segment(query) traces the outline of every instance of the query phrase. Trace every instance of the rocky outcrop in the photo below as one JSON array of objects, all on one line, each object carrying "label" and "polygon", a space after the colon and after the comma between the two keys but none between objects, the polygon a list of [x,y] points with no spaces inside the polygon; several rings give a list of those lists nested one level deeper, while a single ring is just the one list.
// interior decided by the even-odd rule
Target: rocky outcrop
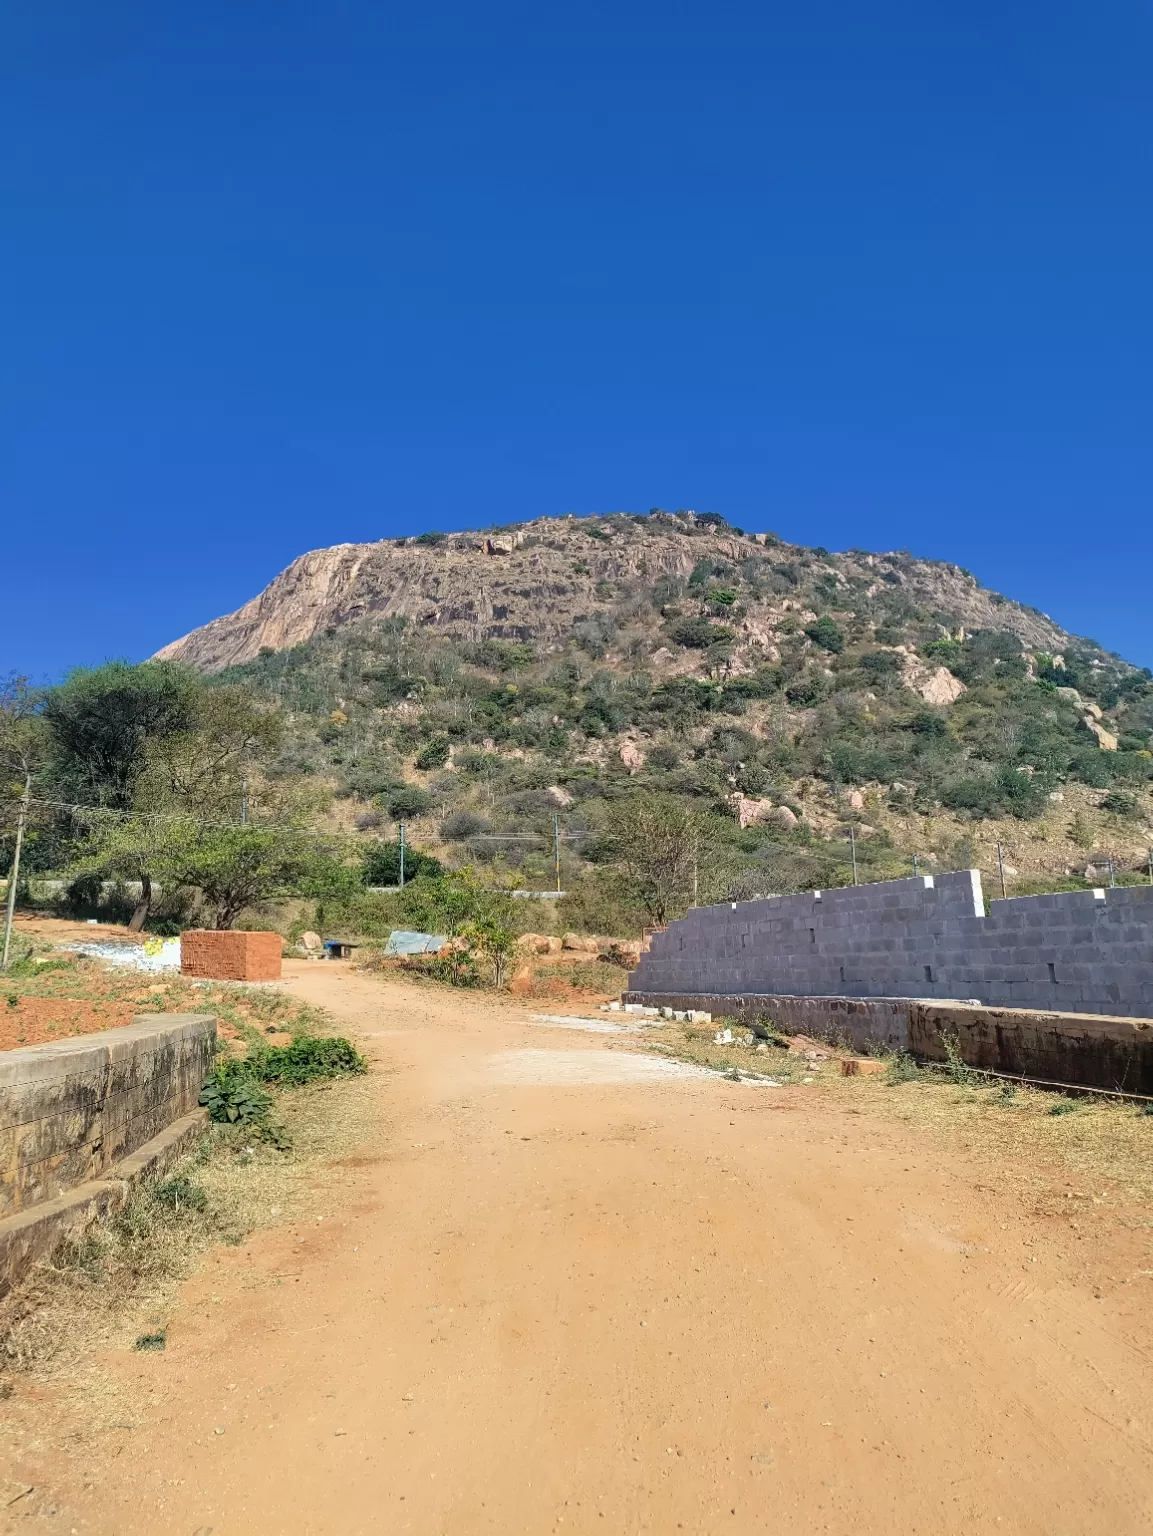
[{"label": "rocky outcrop", "polygon": [[[957,567],[902,555],[878,556],[854,552],[816,559],[807,551],[709,527],[692,519],[662,515],[651,518],[546,518],[484,534],[461,533],[439,538],[338,545],[299,556],[253,600],[164,647],[157,655],[213,672],[254,659],[263,649],[284,650],[325,632],[372,619],[398,618],[465,640],[498,639],[560,645],[583,623],[611,619],[614,609],[666,579],[684,582],[703,561],[757,562],[768,578],[783,569],[793,581],[798,560],[810,581],[825,580],[849,606],[853,584],[899,585],[913,603],[952,615],[960,627],[1011,630],[1028,646],[1056,652],[1069,637],[1043,615],[995,597]],[[767,595],[749,608],[738,629],[736,672],[779,659],[778,622],[809,622],[814,611],[805,602]],[[918,689],[929,702],[949,702],[948,693],[962,687],[948,672],[918,664]],[[656,669],[678,664],[678,653],[661,650],[652,659]]]}]

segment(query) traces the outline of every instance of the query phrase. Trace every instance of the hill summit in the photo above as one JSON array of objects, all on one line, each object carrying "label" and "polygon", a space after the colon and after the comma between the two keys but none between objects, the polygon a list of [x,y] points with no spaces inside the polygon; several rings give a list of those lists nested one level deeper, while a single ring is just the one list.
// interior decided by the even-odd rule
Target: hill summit
[{"label": "hill summit", "polygon": [[747,535],[713,514],[655,512],[645,516],[543,518],[482,533],[424,533],[415,537],[335,546],[301,555],[247,604],[163,648],[157,655],[211,671],[252,660],[263,649],[281,650],[367,619],[405,618],[417,626],[469,641],[500,639],[547,646],[563,644],[580,624],[599,626],[610,640],[646,591],[668,596],[668,584],[692,583],[703,590],[714,579],[705,567],[740,574],[742,604],[736,628],[738,650],[772,649],[774,630],[787,614],[806,615],[808,609],[874,610],[896,616],[917,609],[934,616],[940,629],[1000,629],[1016,635],[1029,647],[1059,652],[1072,638],[1045,616],[984,589],[970,573],[955,565],[899,554],[831,553],[787,544],[772,534]]}]

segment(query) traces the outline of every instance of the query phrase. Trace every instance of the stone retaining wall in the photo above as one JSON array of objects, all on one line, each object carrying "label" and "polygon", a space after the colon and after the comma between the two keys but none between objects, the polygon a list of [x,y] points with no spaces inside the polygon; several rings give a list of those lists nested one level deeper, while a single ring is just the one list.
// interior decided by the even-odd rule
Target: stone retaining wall
[{"label": "stone retaining wall", "polygon": [[973,1000],[1003,1008],[1153,1018],[1153,886],[1095,890],[993,901],[986,917],[980,872],[974,870],[699,908],[655,935],[629,982],[636,993],[728,994]]},{"label": "stone retaining wall", "polygon": [[945,1062],[945,1038],[952,1040],[964,1062],[973,1067],[1057,1083],[1153,1097],[1153,1022],[1121,1017],[996,1008],[913,998],[860,999],[762,994],[673,993],[630,989],[625,1000],[651,1006],[707,1010],[716,1018],[769,1019],[784,1033],[802,1033],[847,1044],[860,1052],[879,1047],[910,1053],[924,1061]]},{"label": "stone retaining wall", "polygon": [[27,1209],[95,1178],[195,1108],[215,1051],[216,1019],[198,1015],[148,1015],[121,1029],[0,1053],[0,1218]]}]

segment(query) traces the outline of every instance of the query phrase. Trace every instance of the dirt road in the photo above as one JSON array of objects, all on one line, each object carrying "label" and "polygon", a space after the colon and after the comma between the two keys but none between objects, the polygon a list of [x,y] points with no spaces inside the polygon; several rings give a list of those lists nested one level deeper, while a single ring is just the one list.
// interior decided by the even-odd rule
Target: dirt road
[{"label": "dirt road", "polygon": [[1153,1388],[1146,1334],[1113,1298],[1098,1299],[1048,1250],[1039,1264],[1027,1228],[972,1166],[931,1166],[914,1134],[798,1089],[754,1088],[627,1053],[627,1040],[533,1026],[524,1010],[299,964],[289,987],[335,1010],[379,1064],[380,1130],[323,1222],[266,1233],[213,1258],[182,1293],[164,1355],[115,1357],[109,1369],[134,1386],[136,1422],[31,1471],[52,1489],[57,1511],[14,1526],[95,1536],[416,1533],[816,1533],[1142,1533],[1153,1527]]}]

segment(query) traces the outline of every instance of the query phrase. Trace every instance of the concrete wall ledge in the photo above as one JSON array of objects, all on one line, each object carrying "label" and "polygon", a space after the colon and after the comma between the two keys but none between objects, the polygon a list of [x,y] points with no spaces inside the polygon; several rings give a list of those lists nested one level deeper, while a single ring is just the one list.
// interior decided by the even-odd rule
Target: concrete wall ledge
[{"label": "concrete wall ledge", "polygon": [[967,1066],[1046,1082],[1153,1097],[1153,1020],[1095,1014],[1063,1013],[914,998],[859,998],[761,993],[664,992],[629,989],[624,1001],[680,1010],[702,1009],[715,1016],[750,1020],[769,1016],[783,1030],[845,1041],[858,1051],[877,1046],[910,1053],[921,1060],[942,1063],[947,1060],[943,1037],[952,1039]]},{"label": "concrete wall ledge", "polygon": [[37,1261],[51,1254],[63,1240],[80,1235],[91,1223],[123,1208],[135,1188],[145,1179],[159,1177],[197,1141],[209,1124],[207,1111],[198,1109],[178,1119],[122,1161],[107,1170],[102,1179],[88,1181],[56,1197],[0,1220],[0,1297],[26,1276]]},{"label": "concrete wall ledge", "polygon": [[38,1206],[94,1180],[195,1109],[215,1052],[216,1020],[209,1015],[144,1015],[123,1028],[0,1053],[0,1219]]}]

